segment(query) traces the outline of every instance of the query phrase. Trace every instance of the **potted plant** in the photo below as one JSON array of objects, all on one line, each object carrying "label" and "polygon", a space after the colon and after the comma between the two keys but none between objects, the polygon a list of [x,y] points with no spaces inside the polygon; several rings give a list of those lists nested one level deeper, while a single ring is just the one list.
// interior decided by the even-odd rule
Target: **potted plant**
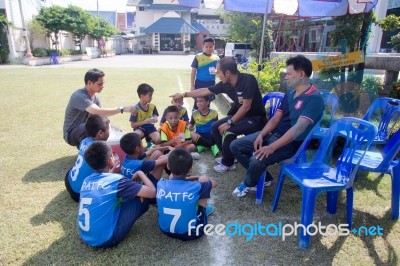
[{"label": "potted plant", "polygon": [[400,81],[397,81],[392,83],[392,89],[389,95],[389,97],[393,98],[400,99]]}]

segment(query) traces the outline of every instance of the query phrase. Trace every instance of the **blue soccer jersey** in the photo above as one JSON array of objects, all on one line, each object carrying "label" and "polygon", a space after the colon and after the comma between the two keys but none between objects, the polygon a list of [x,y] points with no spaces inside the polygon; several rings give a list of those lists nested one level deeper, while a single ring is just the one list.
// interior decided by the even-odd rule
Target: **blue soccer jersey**
[{"label": "blue soccer jersey", "polygon": [[84,154],[89,145],[96,141],[95,139],[89,138],[84,138],[86,139],[82,140],[80,144],[78,156],[74,166],[73,167],[70,171],[68,175],[68,179],[71,187],[72,189],[75,193],[79,193],[84,179],[90,175],[95,172],[86,162],[84,158]]},{"label": "blue soccer jersey", "polygon": [[[150,102],[146,111],[139,101],[135,106],[137,113],[138,114],[134,115],[131,114],[129,121],[132,122],[140,122],[148,119],[154,116],[159,116],[157,109],[155,105],[151,103]],[[150,129],[154,127],[154,124],[146,124],[141,126],[142,128],[146,128]]]},{"label": "blue soccer jersey", "polygon": [[214,110],[210,109],[208,113],[206,115],[200,114],[202,113],[198,110],[194,111],[191,118],[190,124],[195,125],[196,129],[196,132],[200,134],[211,135],[211,125],[218,120],[218,113]]},{"label": "blue soccer jersey", "polygon": [[188,225],[191,220],[197,220],[197,210],[198,200],[202,198],[209,198],[212,184],[211,181],[201,183],[172,178],[168,180],[163,178],[157,183],[157,196],[156,194],[159,216],[158,221],[160,228],[163,232],[178,234],[184,234],[188,232]]},{"label": "blue soccer jersey", "polygon": [[79,211],[77,218],[77,224],[81,238],[86,243],[91,246],[96,247],[100,246],[109,240],[113,235],[119,216],[121,208],[121,202],[128,200],[133,200],[143,185],[132,181],[118,174],[108,173],[94,173],[84,180],[80,193]]},{"label": "blue soccer jersey", "polygon": [[134,158],[130,156],[126,156],[124,160],[123,161],[120,171],[121,174],[128,178],[132,178],[133,174],[140,170],[147,174],[155,169],[155,164],[156,164],[154,160],[141,160],[142,156],[138,159]]}]

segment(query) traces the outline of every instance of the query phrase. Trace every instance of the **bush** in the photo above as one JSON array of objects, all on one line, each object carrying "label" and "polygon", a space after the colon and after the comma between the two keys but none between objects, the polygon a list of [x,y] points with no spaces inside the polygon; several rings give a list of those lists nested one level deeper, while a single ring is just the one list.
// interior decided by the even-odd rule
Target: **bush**
[{"label": "bush", "polygon": [[71,50],[63,49],[61,49],[59,53],[61,57],[62,56],[69,55],[71,54]]},{"label": "bush", "polygon": [[[285,61],[278,57],[267,61],[262,64],[262,70],[260,71],[259,82],[259,86],[262,94],[269,92],[278,91],[280,86],[280,73],[284,70],[285,66]],[[240,71],[246,73],[253,74],[256,78],[258,75],[258,63],[253,60],[248,65],[246,68],[239,66]]]},{"label": "bush", "polygon": [[82,54],[82,51],[78,50],[72,50],[74,49],[70,50],[70,54],[73,55],[78,55]]},{"label": "bush", "polygon": [[377,95],[378,93],[378,89],[381,89],[382,83],[382,82],[381,78],[377,77],[376,76],[367,74],[368,75],[364,75],[363,79],[361,84],[364,90],[369,93]]},{"label": "bush", "polygon": [[38,57],[45,57],[49,55],[48,50],[44,48],[35,48],[32,53],[33,53],[33,56]]},{"label": "bush", "polygon": [[392,83],[392,89],[389,95],[389,97],[393,98],[400,99],[400,81],[397,81]]},{"label": "bush", "polygon": [[398,52],[400,52],[400,33],[396,34],[398,35],[394,35],[391,39],[391,42],[390,42],[397,51]]}]

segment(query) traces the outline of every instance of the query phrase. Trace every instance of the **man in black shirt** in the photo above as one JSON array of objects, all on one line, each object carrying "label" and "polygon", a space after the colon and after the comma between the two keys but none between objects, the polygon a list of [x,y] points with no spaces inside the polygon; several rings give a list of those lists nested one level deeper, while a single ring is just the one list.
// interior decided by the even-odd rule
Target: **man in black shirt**
[{"label": "man in black shirt", "polygon": [[225,93],[234,103],[231,109],[226,117],[215,122],[212,126],[212,136],[219,149],[222,151],[222,158],[215,158],[218,165],[214,167],[215,172],[223,173],[235,169],[234,161],[234,157],[229,147],[232,141],[236,139],[238,135],[245,135],[253,133],[262,129],[266,122],[266,113],[265,108],[262,103],[262,97],[255,76],[239,72],[233,58],[227,57],[220,60],[217,65],[217,72],[220,82],[213,86],[183,93],[178,93],[172,96],[175,99],[186,97],[197,97],[210,95],[214,94]]}]

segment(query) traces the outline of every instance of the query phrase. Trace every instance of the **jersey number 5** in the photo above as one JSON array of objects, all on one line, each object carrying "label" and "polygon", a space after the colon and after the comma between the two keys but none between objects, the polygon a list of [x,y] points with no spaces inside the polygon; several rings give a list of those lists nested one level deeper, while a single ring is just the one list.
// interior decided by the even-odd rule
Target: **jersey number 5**
[{"label": "jersey number 5", "polygon": [[163,207],[163,212],[166,214],[173,215],[173,218],[170,225],[170,231],[171,233],[175,233],[175,228],[176,224],[179,219],[181,215],[181,211],[180,209],[164,208]]},{"label": "jersey number 5", "polygon": [[80,199],[79,214],[77,215],[84,215],[84,225],[80,220],[79,223],[79,227],[84,231],[89,231],[90,227],[90,214],[88,209],[83,207],[85,206],[83,205],[90,205],[92,202],[92,198],[82,198]]}]

